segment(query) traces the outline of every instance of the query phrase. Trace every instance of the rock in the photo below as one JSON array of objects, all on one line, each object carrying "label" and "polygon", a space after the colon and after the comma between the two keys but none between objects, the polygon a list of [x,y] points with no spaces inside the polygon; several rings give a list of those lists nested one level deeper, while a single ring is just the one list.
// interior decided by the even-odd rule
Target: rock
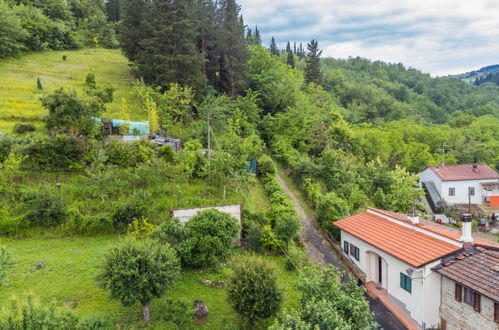
[{"label": "rock", "polygon": [[62,305],[63,307],[73,309],[77,306],[77,302],[76,301],[72,299],[69,299],[64,301],[63,300]]},{"label": "rock", "polygon": [[199,279],[199,282],[204,285],[216,288],[222,288],[225,286],[225,282],[221,281],[214,281],[203,279]]},{"label": "rock", "polygon": [[32,265],[32,269],[35,270],[41,269],[45,268],[45,263],[42,261],[38,261],[37,263]]},{"label": "rock", "polygon": [[208,309],[204,301],[200,300],[197,300],[194,302],[193,309],[196,319],[196,324],[203,324],[206,322],[208,315]]}]

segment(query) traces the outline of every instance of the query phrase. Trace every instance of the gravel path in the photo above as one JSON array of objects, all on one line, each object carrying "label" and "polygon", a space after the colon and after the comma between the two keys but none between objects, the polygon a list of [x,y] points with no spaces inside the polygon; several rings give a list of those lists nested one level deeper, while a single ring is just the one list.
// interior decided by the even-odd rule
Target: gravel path
[{"label": "gravel path", "polygon": [[[289,188],[285,181],[278,175],[276,175],[277,180],[279,181],[283,189],[288,196],[292,200],[298,215],[301,220],[302,226],[300,234],[300,238],[308,255],[315,261],[322,264],[325,268],[329,263],[340,269],[344,268],[343,263],[339,261],[337,256],[329,249],[329,243],[320,236],[312,224],[315,220],[307,215],[294,194]],[[369,302],[371,310],[374,312],[376,322],[379,324],[382,329],[389,330],[402,330],[407,329],[402,324],[379,300],[370,298],[366,293],[366,297]],[[342,277],[342,281],[346,280]]]}]

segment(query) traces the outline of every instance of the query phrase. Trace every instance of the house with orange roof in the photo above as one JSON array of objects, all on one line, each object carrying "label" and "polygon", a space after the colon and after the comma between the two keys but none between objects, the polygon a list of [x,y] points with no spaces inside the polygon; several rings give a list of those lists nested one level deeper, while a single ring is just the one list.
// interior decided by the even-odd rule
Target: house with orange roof
[{"label": "house with orange roof", "polygon": [[462,219],[463,223],[462,232],[456,232],[449,229],[421,219],[416,215],[409,216],[397,213],[367,207],[366,211],[337,221],[333,223],[341,232],[341,244],[343,251],[364,275],[368,287],[373,287],[384,292],[391,303],[401,310],[420,328],[438,327],[441,322],[440,314],[441,294],[441,275],[433,270],[446,259],[473,246],[484,246],[499,249],[499,245],[483,240],[474,241],[471,231],[471,216]]},{"label": "house with orange roof", "polygon": [[499,174],[485,164],[458,164],[460,165],[430,166],[419,174],[419,181],[420,187],[424,188],[427,193],[427,199],[434,213],[442,213],[442,210],[450,206],[474,204],[472,205],[485,205],[493,207],[499,207]]}]

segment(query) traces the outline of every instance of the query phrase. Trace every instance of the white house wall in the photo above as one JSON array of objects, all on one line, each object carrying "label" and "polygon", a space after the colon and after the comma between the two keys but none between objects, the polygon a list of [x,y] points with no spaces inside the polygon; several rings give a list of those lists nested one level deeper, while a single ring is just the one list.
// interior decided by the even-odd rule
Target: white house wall
[{"label": "white house wall", "polygon": [[440,176],[439,178],[429,167],[422,172],[420,173],[419,178],[419,185],[421,189],[422,187],[422,183],[424,182],[433,181],[437,190],[443,199],[442,191],[441,182]]},{"label": "white house wall", "polygon": [[[443,181],[432,169],[428,168],[420,173],[419,178],[419,184],[421,188],[423,182],[433,181],[437,190],[442,198],[446,203],[451,205],[456,204],[464,204],[468,203],[468,187],[475,187],[475,195],[471,197],[471,204],[482,204],[485,192],[480,183],[494,182],[498,182],[499,180],[495,179],[468,180],[456,181]],[[455,187],[455,196],[449,196],[449,187]]]},{"label": "white house wall", "polygon": [[[424,266],[420,271],[406,263],[342,230],[341,233],[341,243],[344,248],[344,240],[359,248],[359,261],[350,256],[351,260],[366,274],[368,281],[373,280],[376,282],[378,280],[371,278],[376,275],[369,268],[369,262],[374,258],[369,258],[369,251],[373,252],[381,256],[386,263],[383,275],[385,279],[383,284],[389,295],[390,295],[403,304],[405,308],[413,319],[421,325],[424,323],[426,328],[439,323],[440,283],[440,274],[435,276],[429,272],[429,268],[425,270]],[[405,271],[410,268],[414,270],[412,284],[412,293],[410,293],[400,287],[400,273],[408,274]],[[415,279],[422,276],[424,272],[427,276],[424,280],[424,286],[422,279]],[[371,261],[371,265],[376,264],[375,262]]]},{"label": "white house wall", "polygon": [[[475,187],[475,195],[471,197],[471,204],[482,204],[483,202],[484,190],[481,183],[492,182],[497,182],[497,179],[489,179],[487,180],[477,180],[455,181],[443,181],[441,184],[442,190],[441,197],[449,204],[468,204],[468,191],[469,187]],[[449,196],[449,188],[455,188],[455,196]]]}]

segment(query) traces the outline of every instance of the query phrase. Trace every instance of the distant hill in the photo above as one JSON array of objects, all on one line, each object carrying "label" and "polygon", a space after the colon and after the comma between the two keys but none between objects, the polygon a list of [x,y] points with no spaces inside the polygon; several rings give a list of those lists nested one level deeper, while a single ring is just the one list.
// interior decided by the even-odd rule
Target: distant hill
[{"label": "distant hill", "polygon": [[495,74],[495,73],[499,72],[499,64],[494,64],[496,65],[491,65],[487,66],[475,71],[472,71],[465,73],[454,75],[449,75],[449,77],[456,78],[465,81],[469,83],[474,84],[477,79],[482,79],[486,77],[491,74]]}]

